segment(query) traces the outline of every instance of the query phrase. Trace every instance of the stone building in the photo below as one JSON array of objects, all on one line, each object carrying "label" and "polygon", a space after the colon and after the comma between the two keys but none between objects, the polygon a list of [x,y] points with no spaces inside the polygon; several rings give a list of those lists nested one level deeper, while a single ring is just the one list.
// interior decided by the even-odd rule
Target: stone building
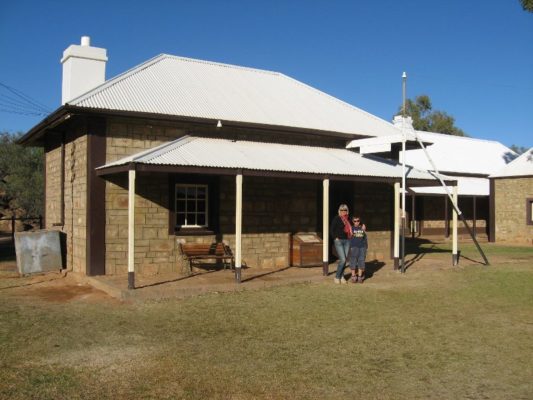
[{"label": "stone building", "polygon": [[491,203],[490,208],[492,218],[494,222],[491,226],[491,236],[495,242],[508,242],[533,245],[533,148],[524,153],[498,172],[490,176]]},{"label": "stone building", "polygon": [[[153,274],[180,270],[183,263],[178,244],[182,242],[226,242],[234,250],[238,270],[243,265],[251,267],[284,267],[290,264],[290,238],[296,232],[317,232],[324,240],[323,263],[329,259],[328,217],[335,215],[339,203],[347,203],[353,211],[363,216],[368,227],[371,246],[370,259],[391,259],[391,243],[399,241],[393,230],[395,219],[394,199],[398,197],[398,183],[401,179],[401,166],[388,160],[366,157],[345,148],[347,143],[356,138],[397,135],[399,130],[389,123],[280,73],[161,54],[106,82],[105,77],[106,49],[91,47],[89,38],[84,37],[81,44],[68,47],[63,56],[63,105],[29,131],[21,140],[22,144],[43,146],[45,150],[45,227],[66,232],[67,268],[88,275],[131,273]],[[411,169],[408,176],[409,185],[429,185],[435,181],[428,173]]]},{"label": "stone building", "polygon": [[[440,173],[457,181],[458,197],[458,205],[467,222],[478,239],[488,239],[490,221],[489,202],[489,175],[498,171],[516,157],[516,153],[499,142],[487,140],[414,130],[410,118],[406,118],[404,128],[407,133],[419,139],[427,149],[422,149],[418,144],[406,149],[406,165],[422,170],[433,170],[433,164]],[[451,235],[453,210],[448,194],[443,186],[434,184],[429,187],[408,185],[406,197],[406,236],[435,240],[447,238]],[[391,137],[375,137],[377,138],[357,139],[349,143],[347,147],[355,149],[361,154],[373,154],[401,162],[404,154],[398,144],[391,143]],[[465,227],[461,225],[458,229],[459,236],[470,240],[470,235]],[[402,130],[403,118],[396,116],[393,124]],[[447,188],[452,194],[452,186]]]},{"label": "stone building", "polygon": [[[459,207],[472,230],[479,240],[488,240],[490,220],[489,203],[489,176],[506,166],[517,155],[511,149],[496,141],[456,136],[430,132],[417,131],[417,135],[424,141],[432,143],[426,150],[440,172],[457,180],[459,198],[458,203]],[[413,236],[427,238],[446,238],[450,236],[450,230],[452,214],[452,208],[443,186],[434,187],[414,187],[409,189],[407,204],[409,227],[412,231]],[[406,151],[406,164],[424,170],[432,168],[423,150],[419,148]],[[471,239],[465,227],[459,226],[459,237]]]}]

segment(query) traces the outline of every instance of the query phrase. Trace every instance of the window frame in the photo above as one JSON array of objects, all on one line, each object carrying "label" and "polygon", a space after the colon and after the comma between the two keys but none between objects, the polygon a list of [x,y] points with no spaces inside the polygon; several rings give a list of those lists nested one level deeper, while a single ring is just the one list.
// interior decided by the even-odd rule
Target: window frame
[{"label": "window frame", "polygon": [[[174,183],[174,199],[173,203],[175,216],[175,227],[181,229],[206,229],[209,225],[209,185],[205,184],[187,183]],[[205,189],[205,206],[203,212],[198,212],[198,197],[197,194],[194,198],[196,207],[194,212],[187,211],[187,206],[189,201],[193,201],[188,197],[189,189],[192,188],[196,189],[201,188]],[[185,188],[187,193],[184,200],[185,208],[184,212],[178,211],[178,201],[180,201],[177,194],[178,188]],[[190,213],[196,215],[196,222],[198,219],[198,214],[204,214],[204,224],[188,224],[187,217]],[[178,222],[178,216],[183,213],[185,220],[185,224],[181,225]]]},{"label": "window frame", "polygon": [[[170,236],[201,236],[218,234],[219,226],[219,207],[220,177],[216,175],[169,173],[168,176],[168,231]],[[207,198],[207,217],[206,222],[207,226],[203,227],[182,227],[177,225],[176,202],[176,184],[193,185],[205,185],[208,187]]]}]

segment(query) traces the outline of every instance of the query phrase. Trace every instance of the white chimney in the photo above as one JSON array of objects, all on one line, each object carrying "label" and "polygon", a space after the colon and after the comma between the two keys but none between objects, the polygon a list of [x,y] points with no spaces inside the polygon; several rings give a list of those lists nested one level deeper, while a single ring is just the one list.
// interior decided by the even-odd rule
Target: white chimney
[{"label": "white chimney", "polygon": [[[396,115],[393,120],[393,125],[401,129],[403,124],[404,117],[400,115]],[[409,116],[405,118],[405,128],[408,132],[414,130],[413,126],[413,122],[412,118]]]},{"label": "white chimney", "polygon": [[105,82],[105,69],[107,58],[105,49],[90,46],[90,37],[86,36],[82,36],[81,41],[81,45],[70,45],[63,53],[63,58],[60,60],[63,65],[62,98],[62,105]]}]

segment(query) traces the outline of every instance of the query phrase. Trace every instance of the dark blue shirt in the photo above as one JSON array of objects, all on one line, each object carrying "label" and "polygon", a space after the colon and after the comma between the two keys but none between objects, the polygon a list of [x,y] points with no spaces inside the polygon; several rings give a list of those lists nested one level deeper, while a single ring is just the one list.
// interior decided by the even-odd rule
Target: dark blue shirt
[{"label": "dark blue shirt", "polygon": [[357,227],[353,225],[352,230],[351,247],[364,248],[368,247],[367,246],[367,237],[366,232],[362,229],[361,225]]}]

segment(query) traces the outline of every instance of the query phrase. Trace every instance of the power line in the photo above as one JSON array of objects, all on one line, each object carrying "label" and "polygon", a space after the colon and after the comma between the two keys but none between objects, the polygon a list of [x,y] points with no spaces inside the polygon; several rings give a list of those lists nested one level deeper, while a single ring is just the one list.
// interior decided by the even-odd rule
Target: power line
[{"label": "power line", "polygon": [[50,109],[41,103],[20,91],[4,83],[0,82],[0,89],[3,88],[4,92],[0,91],[0,112],[19,114],[24,115],[33,115],[44,116],[52,112]]},{"label": "power line", "polygon": [[2,86],[20,98],[24,100],[38,108],[47,113],[52,112],[45,105],[25,94],[21,91],[11,87],[1,82],[0,81],[0,86]]},{"label": "power line", "polygon": [[0,108],[0,112],[12,113],[14,114],[27,115],[44,116],[48,115],[48,114],[32,112],[30,111],[19,111],[11,109],[6,109]]}]

